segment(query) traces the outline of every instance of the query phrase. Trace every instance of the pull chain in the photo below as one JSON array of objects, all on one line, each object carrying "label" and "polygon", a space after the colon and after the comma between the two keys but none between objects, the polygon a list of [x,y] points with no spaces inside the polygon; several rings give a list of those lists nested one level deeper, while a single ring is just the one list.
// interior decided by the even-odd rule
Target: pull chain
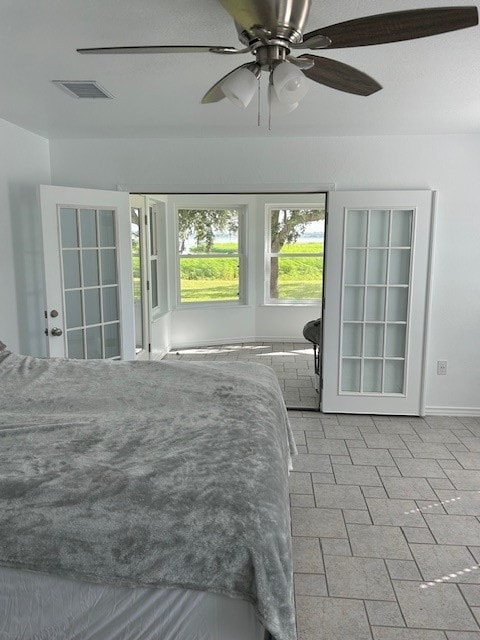
[{"label": "pull chain", "polygon": [[271,131],[271,118],[272,114],[271,103],[271,95],[273,88],[273,71],[271,71],[269,78],[269,82],[268,101],[268,130]]},{"label": "pull chain", "polygon": [[260,127],[261,123],[260,113],[261,101],[261,95],[260,97],[261,89],[261,77],[259,73],[258,78],[258,89],[257,96],[258,94],[257,103],[257,126]]}]

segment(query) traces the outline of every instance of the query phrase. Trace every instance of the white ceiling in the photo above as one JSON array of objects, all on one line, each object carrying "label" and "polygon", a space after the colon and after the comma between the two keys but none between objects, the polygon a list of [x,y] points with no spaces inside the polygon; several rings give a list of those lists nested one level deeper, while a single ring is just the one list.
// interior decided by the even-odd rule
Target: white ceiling
[{"label": "white ceiling", "polygon": [[[48,138],[148,137],[305,136],[459,133],[480,132],[480,27],[407,42],[318,53],[360,68],[381,83],[383,90],[369,97],[353,96],[312,82],[309,92],[297,110],[274,120],[270,132],[263,112],[261,128],[257,128],[257,106],[255,101],[243,112],[226,100],[211,105],[201,105],[200,101],[206,90],[231,69],[248,61],[250,54],[231,56],[208,53],[147,55],[81,56],[75,48],[124,45],[181,44],[219,45],[240,47],[232,19],[216,0],[0,0],[0,117]],[[480,0],[313,0],[306,31],[358,17],[396,10],[455,5],[480,5]],[[95,80],[115,96],[115,100],[80,100],[72,98],[52,84],[51,80]]]}]

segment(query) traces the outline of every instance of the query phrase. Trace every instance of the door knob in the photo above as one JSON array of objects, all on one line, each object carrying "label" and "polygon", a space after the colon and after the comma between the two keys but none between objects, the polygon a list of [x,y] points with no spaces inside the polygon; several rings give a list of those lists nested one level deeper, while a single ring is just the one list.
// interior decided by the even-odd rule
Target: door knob
[{"label": "door knob", "polygon": [[63,333],[62,329],[61,329],[57,327],[53,327],[50,332],[52,336],[53,336],[57,337],[62,335]]}]

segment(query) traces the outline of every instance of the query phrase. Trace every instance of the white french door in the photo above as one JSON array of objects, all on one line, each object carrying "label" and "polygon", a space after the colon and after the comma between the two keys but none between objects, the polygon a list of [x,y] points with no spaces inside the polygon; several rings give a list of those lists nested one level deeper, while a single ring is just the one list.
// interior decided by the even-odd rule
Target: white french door
[{"label": "white french door", "polygon": [[418,415],[423,412],[424,354],[432,215],[432,191],[391,191],[377,192],[361,191],[357,192],[333,192],[329,193],[325,275],[325,303],[323,337],[323,378],[322,411],[329,412]]},{"label": "white french door", "polygon": [[135,359],[135,353],[129,193],[41,185],[40,192],[44,253],[46,300],[45,314],[49,357],[64,357],[80,359]]}]

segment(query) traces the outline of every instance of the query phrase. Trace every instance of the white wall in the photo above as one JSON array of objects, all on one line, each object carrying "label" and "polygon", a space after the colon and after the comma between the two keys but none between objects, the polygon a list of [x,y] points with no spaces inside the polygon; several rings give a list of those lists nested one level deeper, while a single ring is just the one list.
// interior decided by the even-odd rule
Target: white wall
[{"label": "white wall", "polygon": [[49,141],[0,119],[0,328],[0,338],[8,347],[17,352],[35,355],[45,355],[45,338],[43,334],[43,275],[41,233],[38,194],[38,184],[50,182]]},{"label": "white wall", "polygon": [[[480,342],[478,329],[480,322],[480,217],[477,188],[480,171],[480,135],[452,135],[448,136],[415,136],[312,138],[290,139],[286,138],[165,140],[51,140],[52,179],[55,184],[112,189],[121,184],[132,190],[162,192],[203,191],[210,186],[212,191],[262,191],[267,184],[270,190],[305,189],[305,185],[335,183],[338,189],[373,189],[430,188],[438,191],[438,208],[433,277],[432,315],[429,331],[429,354],[427,372],[427,407],[431,410],[480,411]],[[448,376],[436,376],[436,361],[440,359],[448,361]]]}]

